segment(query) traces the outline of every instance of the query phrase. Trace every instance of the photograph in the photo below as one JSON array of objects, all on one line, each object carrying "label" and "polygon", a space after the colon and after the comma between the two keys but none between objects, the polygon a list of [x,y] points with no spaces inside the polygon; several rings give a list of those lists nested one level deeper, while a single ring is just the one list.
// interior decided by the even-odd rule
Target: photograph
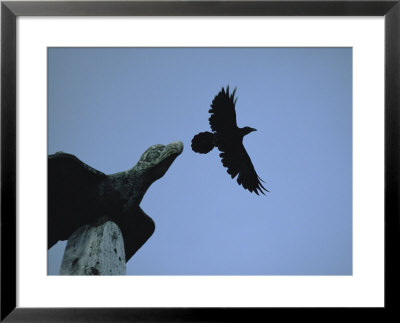
[{"label": "photograph", "polygon": [[400,0],[195,1],[24,1],[8,0],[1,3],[1,158],[1,322],[131,322],[229,322],[266,321],[274,314],[308,319],[326,313],[335,320],[350,310],[379,322],[398,313],[399,181],[399,102]]},{"label": "photograph", "polygon": [[47,47],[48,251],[47,275],[227,276],[352,276],[353,269],[353,47]]}]

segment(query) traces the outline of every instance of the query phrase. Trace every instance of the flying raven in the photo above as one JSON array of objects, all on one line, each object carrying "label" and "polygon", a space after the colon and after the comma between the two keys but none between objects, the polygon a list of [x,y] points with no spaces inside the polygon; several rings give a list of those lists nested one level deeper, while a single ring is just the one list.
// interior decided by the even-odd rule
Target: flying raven
[{"label": "flying raven", "polygon": [[206,154],[216,147],[221,151],[220,155],[223,166],[227,168],[227,172],[234,178],[238,175],[237,182],[246,189],[259,195],[259,192],[265,194],[263,190],[268,191],[262,184],[261,179],[256,172],[249,156],[243,144],[243,137],[256,129],[249,127],[238,128],[236,121],[235,105],[237,100],[235,97],[236,88],[230,95],[229,90],[229,85],[226,90],[223,88],[214,98],[211,105],[209,122],[212,132],[201,132],[193,137],[191,145],[193,151],[199,153]]}]

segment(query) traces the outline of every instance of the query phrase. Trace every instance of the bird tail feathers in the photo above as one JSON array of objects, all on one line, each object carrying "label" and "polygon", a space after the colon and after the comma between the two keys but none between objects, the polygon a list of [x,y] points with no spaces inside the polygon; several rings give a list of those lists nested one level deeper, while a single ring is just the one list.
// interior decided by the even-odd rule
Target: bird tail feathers
[{"label": "bird tail feathers", "polygon": [[193,151],[200,153],[205,154],[211,151],[214,147],[214,134],[210,132],[201,132],[193,137],[191,145]]}]

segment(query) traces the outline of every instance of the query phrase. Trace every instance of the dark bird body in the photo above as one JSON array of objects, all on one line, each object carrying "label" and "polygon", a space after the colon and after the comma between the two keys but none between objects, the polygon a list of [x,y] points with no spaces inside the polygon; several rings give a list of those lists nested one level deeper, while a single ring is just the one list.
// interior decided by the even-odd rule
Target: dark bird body
[{"label": "dark bird body", "polygon": [[221,151],[220,155],[223,166],[227,168],[227,171],[234,179],[237,175],[237,183],[251,192],[255,192],[258,196],[259,192],[265,194],[263,190],[268,191],[262,184],[260,178],[256,172],[249,156],[243,144],[243,137],[256,129],[249,127],[238,128],[236,121],[236,116],[235,107],[236,103],[235,94],[236,89],[230,95],[228,86],[226,90],[223,88],[214,98],[211,105],[209,122],[212,132],[202,132],[194,136],[192,140],[192,150],[198,153],[206,154],[216,147]]}]

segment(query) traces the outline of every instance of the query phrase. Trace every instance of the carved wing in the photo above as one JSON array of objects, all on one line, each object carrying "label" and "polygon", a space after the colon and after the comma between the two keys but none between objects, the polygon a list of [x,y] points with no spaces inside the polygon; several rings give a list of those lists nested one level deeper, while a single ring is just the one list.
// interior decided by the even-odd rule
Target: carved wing
[{"label": "carved wing", "polygon": [[52,246],[59,240],[66,240],[75,229],[84,224],[90,223],[95,213],[96,217],[101,215],[102,210],[98,202],[98,194],[95,193],[100,182],[104,180],[108,176],[103,173],[94,169],[81,161],[73,155],[60,152],[53,155],[48,155],[48,249]]},{"label": "carved wing", "polygon": [[151,236],[155,229],[155,224],[153,220],[138,206],[135,210],[131,210],[121,218],[119,222],[122,233],[124,239],[125,253],[126,263],[137,252]]}]

